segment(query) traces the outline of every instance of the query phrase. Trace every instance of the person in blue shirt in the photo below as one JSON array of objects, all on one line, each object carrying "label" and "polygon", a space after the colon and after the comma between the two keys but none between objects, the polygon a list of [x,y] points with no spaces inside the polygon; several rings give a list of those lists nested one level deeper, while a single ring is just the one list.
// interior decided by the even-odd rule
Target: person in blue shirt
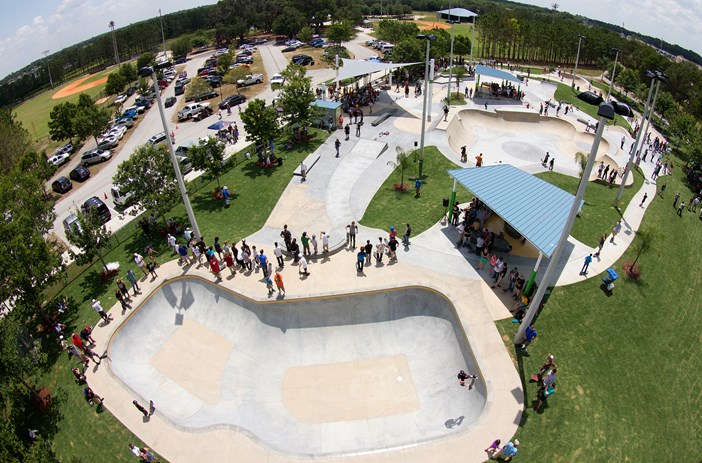
[{"label": "person in blue shirt", "polygon": [[495,457],[500,457],[505,462],[510,462],[513,456],[517,454],[518,450],[519,441],[515,439],[514,443],[511,441],[507,442],[497,454],[495,454]]},{"label": "person in blue shirt", "polygon": [[415,182],[415,189],[416,193],[415,197],[418,198],[420,197],[421,192],[422,180],[418,178],[417,178]]},{"label": "person in blue shirt", "polygon": [[525,335],[525,340],[521,347],[524,353],[527,353],[527,348],[530,343],[538,336],[537,332],[533,325],[529,325],[526,330]]},{"label": "person in blue shirt", "polygon": [[268,271],[268,264],[267,257],[268,256],[264,255],[264,250],[260,250],[260,253],[258,257],[259,265],[262,269],[263,271],[264,277],[268,277],[269,276]]},{"label": "person in blue shirt", "polygon": [[592,261],[592,253],[585,257],[584,264],[580,272],[580,275],[587,275],[587,271],[589,266]]},{"label": "person in blue shirt", "polygon": [[356,266],[358,272],[363,272],[364,263],[365,261],[366,255],[365,251],[363,247],[361,247],[359,252],[357,254],[357,262]]}]

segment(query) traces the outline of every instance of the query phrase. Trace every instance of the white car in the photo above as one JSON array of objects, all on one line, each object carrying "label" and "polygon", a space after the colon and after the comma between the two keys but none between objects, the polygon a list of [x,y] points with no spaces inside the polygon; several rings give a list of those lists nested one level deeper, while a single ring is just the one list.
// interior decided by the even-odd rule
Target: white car
[{"label": "white car", "polygon": [[116,126],[112,128],[111,128],[107,134],[107,136],[116,136],[120,140],[122,139],[127,130],[128,129],[124,126]]},{"label": "white car", "polygon": [[103,150],[108,150],[117,146],[119,142],[119,138],[115,136],[107,136],[97,140],[97,148]]},{"label": "white car", "polygon": [[114,102],[115,105],[120,105],[126,101],[127,97],[127,95],[122,94],[117,97]]},{"label": "white car", "polygon": [[70,153],[66,152],[62,152],[51,156],[47,160],[48,163],[54,166],[59,166],[69,161],[70,157]]},{"label": "white car", "polygon": [[271,86],[276,85],[283,85],[285,81],[285,79],[282,75],[278,74],[276,74],[271,77],[270,82]]}]

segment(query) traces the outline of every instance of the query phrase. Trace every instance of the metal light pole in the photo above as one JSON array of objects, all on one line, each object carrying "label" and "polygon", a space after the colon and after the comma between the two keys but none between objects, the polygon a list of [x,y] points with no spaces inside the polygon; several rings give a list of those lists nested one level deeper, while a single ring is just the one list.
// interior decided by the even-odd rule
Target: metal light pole
[{"label": "metal light pole", "polygon": [[573,89],[575,86],[575,77],[576,79],[578,65],[581,46],[581,41],[585,38],[583,35],[579,35],[578,48],[577,52],[575,65],[573,74],[572,87]]},{"label": "metal light pole", "polygon": [[164,59],[167,59],[166,54],[166,49],[165,36],[163,26],[161,9],[159,9],[159,14],[160,24],[162,35],[163,49],[163,53]]},{"label": "metal light pole", "polygon": [[649,78],[651,78],[651,82],[641,122],[637,136],[630,154],[629,159],[622,178],[621,183],[614,201],[614,207],[617,208],[625,187],[626,181],[633,164],[634,159],[639,149],[641,137],[644,132],[645,124],[647,118],[650,110],[651,97],[653,93],[654,84],[659,77],[664,79],[664,75],[658,71],[647,71],[646,73]]},{"label": "metal light pole", "polygon": [[113,46],[116,64],[119,66],[120,64],[116,39],[115,30],[115,23],[114,21],[110,21],[108,25],[110,28],[112,32]]},{"label": "metal light pole", "polygon": [[613,69],[610,81],[610,84],[607,96],[607,101],[610,101],[611,94],[612,92],[614,79],[615,79],[617,63],[618,59],[618,55],[621,51],[621,50],[617,48],[613,48],[612,50],[616,52],[615,60]]},{"label": "metal light pole", "polygon": [[427,41],[426,49],[425,70],[425,76],[423,105],[422,120],[420,143],[419,171],[418,178],[421,179],[422,177],[424,154],[424,142],[426,126],[427,112],[428,87],[429,79],[429,68],[430,46],[431,42],[437,39],[434,34],[420,34],[416,37]]},{"label": "metal light pole", "polygon": [[[53,90],[53,86],[54,87],[50,70],[49,62],[48,58],[47,60],[47,68],[48,74],[50,81],[50,85]],[[45,50],[42,54],[47,58],[50,52],[50,50]]]},{"label": "metal light pole", "polygon": [[[455,21],[450,19],[448,21],[451,25],[451,35],[450,52],[449,73],[449,77],[447,99],[447,104],[450,104],[451,94],[452,69],[453,67],[453,58],[454,36],[454,29]],[[451,10],[449,7],[449,18],[451,18]]]},{"label": "metal light pole", "polygon": [[584,196],[602,137],[606,120],[604,119],[614,119],[614,109],[611,104],[602,102],[599,106],[598,110],[599,122],[596,134],[588,159],[587,163],[582,175],[578,189],[562,233],[554,252],[551,256],[546,270],[536,293],[532,299],[528,310],[524,317],[514,338],[514,344],[517,345],[524,343],[526,328],[531,324],[533,319],[536,314],[554,273],[559,264],[560,256],[564,248],[572,228]]},{"label": "metal light pole", "polygon": [[194,233],[195,237],[200,238],[202,237],[191,205],[188,197],[186,188],[174,150],[169,129],[167,123],[156,72],[157,69],[160,69],[171,66],[171,62],[164,62],[152,67],[150,66],[139,69],[139,75],[143,77],[151,76],[154,84],[159,112],[164,132],[165,132],[167,145],[179,188],[181,193],[182,199],[188,216],[191,227]]},{"label": "metal light pole", "polygon": [[473,67],[473,51],[474,45],[475,39],[474,41],[476,22],[478,14],[473,15],[473,19],[471,31],[471,37],[470,58],[470,66]]}]

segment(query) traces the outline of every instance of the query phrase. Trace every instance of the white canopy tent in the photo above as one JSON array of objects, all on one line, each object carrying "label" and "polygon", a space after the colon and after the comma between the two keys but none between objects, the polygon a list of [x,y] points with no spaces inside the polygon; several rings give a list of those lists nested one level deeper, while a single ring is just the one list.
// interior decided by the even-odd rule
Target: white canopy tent
[{"label": "white canopy tent", "polygon": [[358,60],[354,60],[342,58],[343,66],[339,70],[339,75],[333,80],[336,82],[354,77],[372,74],[372,73],[386,71],[398,68],[422,63],[385,63],[370,61]]}]

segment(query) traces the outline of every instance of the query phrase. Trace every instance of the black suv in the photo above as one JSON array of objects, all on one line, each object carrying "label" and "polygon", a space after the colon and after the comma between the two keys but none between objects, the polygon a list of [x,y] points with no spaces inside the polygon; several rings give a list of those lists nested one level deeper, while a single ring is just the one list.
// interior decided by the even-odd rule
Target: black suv
[{"label": "black suv", "polygon": [[84,202],[81,207],[84,212],[89,212],[98,214],[104,224],[111,219],[111,213],[108,207],[102,200],[95,196],[93,196]]},{"label": "black suv", "polygon": [[228,107],[236,106],[245,102],[247,98],[241,94],[233,94],[224,99],[219,105],[219,109],[225,109]]}]

